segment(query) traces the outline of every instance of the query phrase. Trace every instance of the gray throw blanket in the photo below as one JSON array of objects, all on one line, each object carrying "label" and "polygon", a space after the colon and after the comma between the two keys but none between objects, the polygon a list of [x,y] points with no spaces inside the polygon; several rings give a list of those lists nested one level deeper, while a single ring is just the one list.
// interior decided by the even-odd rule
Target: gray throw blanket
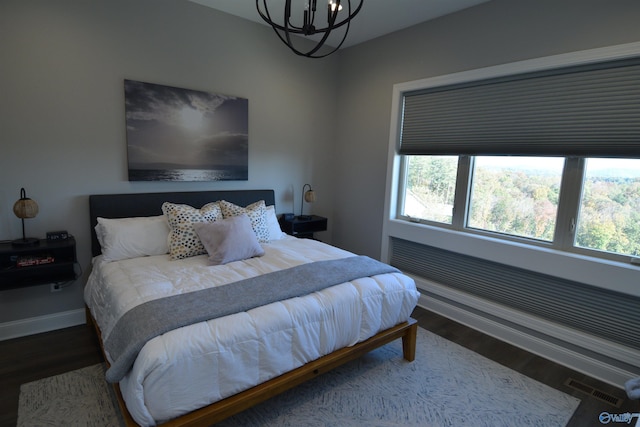
[{"label": "gray throw blanket", "polygon": [[149,301],[133,308],[119,319],[104,344],[113,361],[106,373],[106,379],[110,382],[119,382],[129,370],[138,354],[147,341],[164,333],[180,327],[244,311],[274,302],[295,297],[303,296],[328,287],[360,278],[399,271],[388,265],[364,256],[354,256],[335,260],[319,261],[294,267],[243,280],[230,284]]}]

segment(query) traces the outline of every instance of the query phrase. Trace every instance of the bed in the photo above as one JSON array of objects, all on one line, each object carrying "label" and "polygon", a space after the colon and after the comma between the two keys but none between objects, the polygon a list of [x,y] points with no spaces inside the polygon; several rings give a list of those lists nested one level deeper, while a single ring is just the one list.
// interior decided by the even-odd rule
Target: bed
[{"label": "bed", "polygon": [[404,359],[414,361],[417,324],[410,316],[419,296],[412,279],[389,266],[310,239],[299,239],[282,233],[276,220],[273,189],[97,195],[89,196],[93,259],[91,273],[84,291],[88,322],[96,327],[108,367],[106,377],[114,386],[126,425],[211,425],[396,339],[402,339]]}]

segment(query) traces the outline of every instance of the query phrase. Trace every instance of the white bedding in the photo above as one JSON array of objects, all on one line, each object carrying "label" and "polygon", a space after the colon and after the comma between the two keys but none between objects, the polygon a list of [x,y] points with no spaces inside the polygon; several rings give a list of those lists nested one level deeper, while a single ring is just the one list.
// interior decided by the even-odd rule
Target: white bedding
[{"label": "white bedding", "polygon": [[[248,311],[177,329],[149,341],[141,351],[132,369],[120,383],[122,393],[132,417],[143,426],[152,425],[186,413],[268,380],[345,346],[351,346],[407,319],[417,302],[418,293],[412,279],[399,273],[390,273],[334,286],[307,296],[274,303]],[[347,257],[353,254],[313,240],[289,237],[263,245],[265,256],[218,266],[209,266],[205,255],[170,262],[168,255],[151,256],[106,263],[101,257],[94,258],[93,269],[85,289],[85,300],[106,340],[118,318],[135,305],[157,298],[230,283],[243,279],[309,262]]]}]

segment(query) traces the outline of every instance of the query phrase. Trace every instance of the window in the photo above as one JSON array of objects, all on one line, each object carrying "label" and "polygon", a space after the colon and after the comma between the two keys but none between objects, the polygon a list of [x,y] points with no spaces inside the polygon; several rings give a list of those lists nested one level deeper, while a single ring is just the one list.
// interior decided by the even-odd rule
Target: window
[{"label": "window", "polygon": [[[543,245],[624,261],[640,255],[640,159],[621,159],[501,156],[482,156],[466,157],[467,161],[460,161],[458,156],[405,155],[404,159],[402,199],[398,213],[401,218],[514,240]],[[455,192],[461,192],[465,197],[456,197]],[[561,195],[568,201],[561,205]]]},{"label": "window", "polygon": [[451,224],[452,220],[458,158],[457,156],[406,156],[406,183],[404,189],[401,215],[412,218]]},{"label": "window", "polygon": [[582,248],[628,255],[636,257],[640,256],[640,159],[606,159],[592,158],[586,160],[586,164],[576,232],[575,245]]},{"label": "window", "polygon": [[[520,242],[528,250],[535,246],[628,262],[640,263],[640,103],[640,47],[622,46],[529,60],[394,85],[390,149],[388,182],[397,183],[388,194],[389,213],[398,218],[475,235],[469,242],[483,241],[478,235]],[[449,249],[465,240],[465,236],[426,228],[420,235],[456,236],[441,245]],[[410,239],[411,230],[391,226],[388,231]]]},{"label": "window", "polygon": [[469,203],[468,227],[546,241],[552,241],[555,229],[561,180],[564,163],[564,158],[477,156],[474,161]]}]

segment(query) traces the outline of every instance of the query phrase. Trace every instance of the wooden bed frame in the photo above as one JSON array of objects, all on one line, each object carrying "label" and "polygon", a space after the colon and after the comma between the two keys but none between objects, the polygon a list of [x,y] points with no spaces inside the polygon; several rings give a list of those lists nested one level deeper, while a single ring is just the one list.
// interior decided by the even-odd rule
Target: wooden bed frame
[{"label": "wooden bed frame", "polygon": [[[415,358],[417,323],[413,318],[407,321],[381,332],[367,340],[350,347],[343,348],[266,382],[162,424],[162,426],[210,426],[322,374],[359,357],[398,338],[402,338],[403,358],[412,362]],[[237,190],[235,191],[215,191],[93,195],[89,196],[93,257],[100,254],[100,247],[94,228],[97,223],[97,217],[114,218],[161,215],[162,202],[183,203],[199,208],[210,201],[225,200],[243,206],[263,199],[268,206],[274,204],[274,190]],[[117,382],[114,387],[119,405],[125,424],[132,427],[138,425],[133,419],[127,409]],[[100,330],[87,307],[87,323],[95,328],[101,347],[103,344]]]}]

